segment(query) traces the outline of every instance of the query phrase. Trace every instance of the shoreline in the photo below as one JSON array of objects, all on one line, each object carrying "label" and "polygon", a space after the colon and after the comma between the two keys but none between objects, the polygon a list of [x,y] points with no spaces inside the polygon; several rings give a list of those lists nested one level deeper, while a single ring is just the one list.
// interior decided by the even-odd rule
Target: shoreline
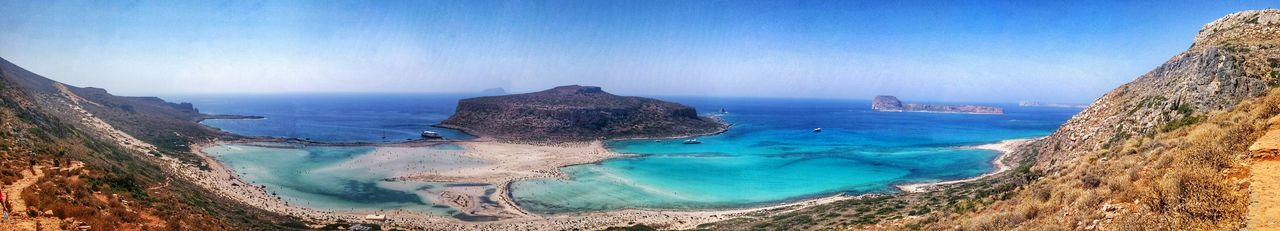
[{"label": "shoreline", "polygon": [[[398,148],[427,146],[449,143],[462,146],[463,150],[451,155],[489,161],[491,165],[447,173],[420,173],[391,176],[386,179],[426,182],[467,183],[487,183],[499,190],[488,198],[500,205],[496,208],[456,208],[460,212],[472,215],[495,216],[496,221],[464,221],[454,217],[400,209],[319,209],[297,205],[274,195],[264,188],[244,181],[228,166],[204,152],[205,148],[228,144],[242,144],[277,141],[290,139],[251,138],[228,141],[215,141],[193,144],[192,152],[200,156],[209,170],[199,170],[196,166],[174,167],[194,182],[220,195],[245,204],[280,214],[298,217],[309,223],[326,224],[339,222],[372,223],[399,228],[437,230],[481,230],[504,229],[541,230],[596,229],[642,224],[665,229],[691,229],[703,224],[747,216],[765,216],[848,199],[882,195],[876,194],[846,195],[842,193],[826,196],[771,203],[764,203],[735,208],[679,209],[629,209],[548,214],[536,214],[521,208],[512,196],[511,186],[518,181],[542,178],[566,178],[559,168],[577,165],[596,163],[610,159],[634,156],[608,150],[603,141],[537,145],[499,142],[487,139],[460,141],[430,141],[372,145],[378,148]],[[1012,167],[1000,163],[1018,146],[1036,139],[1017,139],[972,147],[1003,152],[993,163],[999,163],[996,171],[967,179],[941,182],[900,185],[895,186],[907,192],[928,191],[932,186],[969,182],[1006,171]],[[365,220],[364,215],[380,214],[388,216],[388,221],[378,222]],[[326,146],[344,146],[352,144],[328,145],[302,141],[294,144]],[[473,200],[481,199],[473,195],[466,195]]]},{"label": "shoreline", "polygon": [[[604,149],[603,141],[594,141],[587,145],[573,145],[571,149],[582,150],[604,150],[599,155],[562,159],[554,159],[547,162],[537,158],[540,162],[523,162],[519,159],[507,161],[505,167],[527,167],[524,175],[476,176],[469,178],[452,178],[446,182],[494,182],[494,186],[499,188],[494,199],[505,207],[498,212],[512,212],[515,216],[504,217],[494,221],[462,221],[457,218],[402,209],[321,209],[302,207],[273,195],[263,187],[245,181],[219,160],[204,153],[204,149],[226,144],[244,144],[258,140],[212,141],[192,145],[192,150],[207,164],[208,172],[188,164],[173,164],[173,168],[197,184],[221,196],[286,216],[300,217],[304,221],[321,225],[340,222],[375,223],[389,227],[410,228],[414,230],[585,230],[596,230],[600,228],[630,226],[642,223],[649,226],[667,228],[694,228],[699,225],[760,213],[777,213],[806,208],[839,200],[878,195],[870,194],[851,196],[842,194],[770,204],[762,204],[748,208],[683,210],[673,209],[634,209],[604,210],[597,212],[542,214],[531,213],[519,207],[509,196],[509,187],[514,182],[544,177],[565,177],[557,170],[562,167],[593,163],[608,159],[628,156]],[[462,155],[486,155],[485,151],[506,150],[527,145],[490,141],[469,141],[458,144],[470,148],[479,148],[484,151],[462,151]],[[529,151],[512,151],[512,153],[493,155],[492,159],[529,155]],[[366,221],[365,214],[384,214],[389,220],[382,222]],[[543,149],[556,150],[556,146],[543,146]],[[543,154],[558,154],[545,150]],[[539,169],[553,169],[553,171],[539,171]],[[470,171],[459,175],[471,175]]]},{"label": "shoreline", "polygon": [[996,170],[978,176],[962,179],[937,182],[915,183],[894,185],[893,186],[906,193],[919,193],[932,191],[939,186],[970,182],[976,181],[1002,173],[1012,169],[1013,166],[1003,162],[1019,148],[1027,144],[1045,138],[1043,137],[1032,138],[1014,139],[1005,140],[995,143],[972,146],[968,148],[978,149],[993,150],[1001,153],[994,159],[990,162],[996,167]]}]

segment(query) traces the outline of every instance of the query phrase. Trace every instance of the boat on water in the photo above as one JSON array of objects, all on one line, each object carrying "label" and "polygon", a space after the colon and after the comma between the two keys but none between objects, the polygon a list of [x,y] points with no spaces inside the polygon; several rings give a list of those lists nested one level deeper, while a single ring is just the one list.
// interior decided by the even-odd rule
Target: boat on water
[{"label": "boat on water", "polygon": [[696,139],[691,139],[683,141],[683,144],[699,144],[703,143],[701,142]]},{"label": "boat on water", "polygon": [[818,133],[816,132],[821,132],[822,130],[822,128],[817,128],[813,129],[813,132]]},{"label": "boat on water", "polygon": [[439,133],[431,131],[423,131],[420,136],[426,139],[443,139],[443,138]]},{"label": "boat on water", "polygon": [[720,114],[729,114],[729,112],[728,112],[723,108],[720,109]]}]

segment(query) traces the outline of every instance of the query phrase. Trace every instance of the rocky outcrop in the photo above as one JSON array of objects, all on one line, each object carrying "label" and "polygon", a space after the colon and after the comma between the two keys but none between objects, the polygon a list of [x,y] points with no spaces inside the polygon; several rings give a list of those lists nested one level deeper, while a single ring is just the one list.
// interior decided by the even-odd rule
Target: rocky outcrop
[{"label": "rocky outcrop", "polygon": [[872,109],[879,111],[900,111],[904,108],[900,100],[893,96],[888,96],[882,95],[874,97],[872,104]]},{"label": "rocky outcrop", "polygon": [[1191,48],[1142,76],[1107,93],[1071,119],[1046,139],[1037,164],[1037,168],[1053,168],[1081,154],[1107,148],[1128,137],[1175,129],[1199,122],[1206,114],[1228,109],[1245,99],[1259,96],[1277,85],[1280,71],[1280,19],[1280,10],[1261,10],[1236,13],[1210,23],[1201,30]]},{"label": "rocky outcrop", "polygon": [[998,107],[967,105],[942,105],[920,104],[904,104],[894,96],[885,96],[883,95],[874,97],[872,104],[872,109],[877,111],[888,112],[927,112],[950,113],[983,114],[1003,114],[1003,109]]},{"label": "rocky outcrop", "polygon": [[439,126],[459,129],[475,135],[507,140],[562,141],[577,141],[618,138],[663,137],[687,136],[720,132],[727,126],[713,118],[699,117],[695,109],[682,105],[648,98],[619,96],[605,92],[599,87],[571,85],[558,87],[539,92],[501,96],[480,97],[461,100],[454,115],[442,122]]}]

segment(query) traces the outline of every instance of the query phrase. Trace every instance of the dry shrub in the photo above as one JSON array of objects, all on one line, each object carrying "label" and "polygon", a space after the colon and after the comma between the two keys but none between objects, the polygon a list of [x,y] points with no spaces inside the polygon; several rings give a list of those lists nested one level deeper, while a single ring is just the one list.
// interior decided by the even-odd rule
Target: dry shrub
[{"label": "dry shrub", "polygon": [[961,230],[975,230],[979,231],[992,230],[1007,230],[1018,226],[1027,220],[1025,216],[1012,212],[998,212],[996,213],[989,213],[979,214],[972,219],[970,219],[961,226]]},{"label": "dry shrub", "polygon": [[[992,202],[995,206],[970,214],[949,217],[955,221],[939,221],[939,224],[957,225],[964,230],[1006,230],[1010,229],[1043,230],[1084,229],[1080,224],[1091,224],[1094,220],[1113,219],[1110,223],[1102,222],[1104,230],[1236,230],[1243,221],[1248,203],[1248,194],[1240,189],[1239,181],[1230,178],[1226,173],[1245,167],[1245,149],[1264,133],[1274,121],[1280,121],[1280,89],[1275,89],[1263,98],[1244,101],[1230,111],[1210,113],[1205,121],[1185,128],[1152,135],[1135,136],[1108,150],[1099,150],[1077,158],[1077,162],[1026,185],[1009,200]],[[1125,209],[1109,215],[1100,209],[1102,203],[1122,204]],[[935,226],[934,229],[951,229],[958,226]],[[1007,208],[999,210],[992,207]]]}]

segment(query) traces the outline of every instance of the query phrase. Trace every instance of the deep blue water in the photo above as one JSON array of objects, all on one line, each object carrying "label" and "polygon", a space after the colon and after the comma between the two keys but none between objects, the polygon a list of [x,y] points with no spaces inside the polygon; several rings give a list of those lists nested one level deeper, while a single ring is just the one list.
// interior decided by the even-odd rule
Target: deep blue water
[{"label": "deep blue water", "polygon": [[208,114],[226,114],[263,116],[267,118],[258,120],[206,120],[201,123],[243,135],[296,138],[325,142],[398,142],[410,139],[419,139],[422,131],[427,130],[438,132],[448,139],[470,139],[474,137],[456,130],[432,127],[453,114],[459,99],[478,96],[462,94],[276,94],[272,95],[185,95],[163,97],[170,101],[191,102],[202,112]]},{"label": "deep blue water", "polygon": [[[892,113],[870,111],[868,100],[769,99],[690,97],[656,97],[696,107],[700,113],[718,116],[735,125],[727,133],[699,138],[704,144],[686,145],[677,140],[634,140],[606,142],[610,150],[641,155],[563,168],[570,180],[541,179],[514,183],[512,195],[523,208],[541,213],[630,208],[659,208],[684,209],[738,207],[841,193],[892,192],[894,184],[950,180],[972,177],[992,170],[990,163],[996,152],[968,147],[1010,139],[1035,137],[1049,134],[1079,110],[1070,108],[1024,108],[1009,104],[998,104],[1006,109],[1005,115],[982,115],[902,112]],[[452,115],[457,100],[472,95],[270,95],[165,97],[170,100],[192,102],[205,113],[256,115],[267,116],[266,120],[209,120],[204,123],[240,134],[302,138],[333,142],[383,142],[417,138],[421,130],[440,131],[453,140],[471,138],[456,131],[428,127]],[[320,180],[297,183],[287,180],[308,168],[293,170],[291,175],[277,176],[270,171],[239,172],[248,178],[266,181],[297,200],[311,200],[334,207],[353,207],[365,203],[376,209],[432,206],[429,199],[412,199],[413,195],[430,195],[410,187],[373,182],[375,178],[344,170],[316,179],[340,179],[348,181],[341,190],[325,189],[333,186]],[[356,148],[345,148],[341,160],[301,158],[298,150],[228,147],[215,150],[230,166],[261,166],[274,159],[287,160],[277,164],[320,167],[341,165],[370,151]],[[318,189],[357,195],[366,192],[371,195],[316,196]],[[721,107],[731,113],[719,115]],[[811,132],[821,126],[822,133]]]}]

